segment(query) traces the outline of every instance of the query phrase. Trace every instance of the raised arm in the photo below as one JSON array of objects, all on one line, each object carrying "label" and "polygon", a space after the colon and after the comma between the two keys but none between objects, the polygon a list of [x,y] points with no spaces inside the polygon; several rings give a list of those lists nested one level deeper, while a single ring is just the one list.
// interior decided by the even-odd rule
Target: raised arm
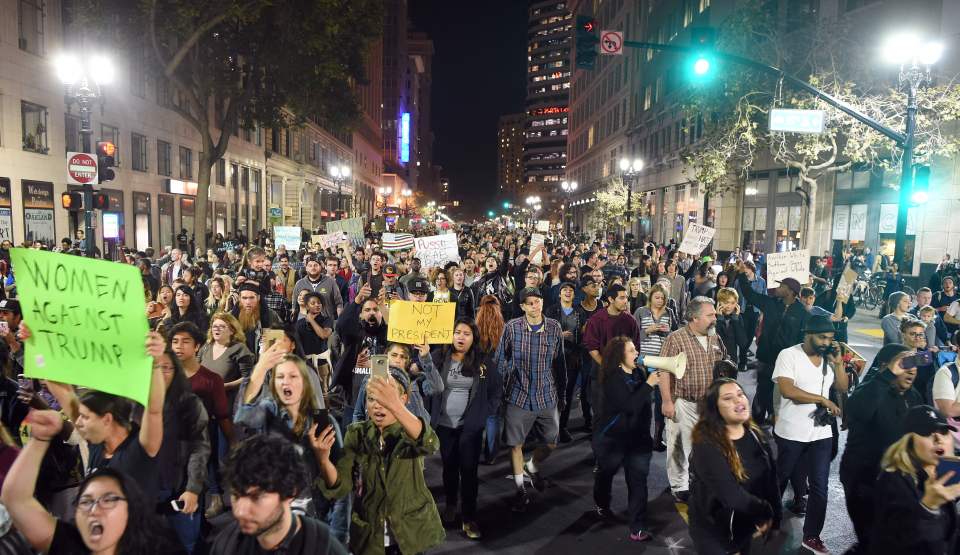
[{"label": "raised arm", "polygon": [[277,343],[274,343],[262,353],[250,376],[249,381],[244,392],[243,403],[248,404],[252,403],[260,394],[265,378],[267,372],[276,366],[284,356]]},{"label": "raised arm", "polygon": [[141,445],[148,456],[155,457],[160,449],[163,437],[163,421],[162,417],[166,388],[159,362],[162,356],[168,356],[164,354],[165,342],[162,336],[156,332],[149,332],[146,343],[147,353],[153,357],[154,361],[151,378],[151,386],[148,401],[140,428],[139,439]]},{"label": "raised arm", "polygon": [[41,504],[34,496],[35,489],[41,463],[51,442],[57,441],[62,429],[62,419],[57,411],[34,411],[29,417],[31,437],[17,457],[5,478],[0,500],[9,512],[14,524],[34,549],[40,552],[47,552],[51,545],[56,527],[56,520]]}]

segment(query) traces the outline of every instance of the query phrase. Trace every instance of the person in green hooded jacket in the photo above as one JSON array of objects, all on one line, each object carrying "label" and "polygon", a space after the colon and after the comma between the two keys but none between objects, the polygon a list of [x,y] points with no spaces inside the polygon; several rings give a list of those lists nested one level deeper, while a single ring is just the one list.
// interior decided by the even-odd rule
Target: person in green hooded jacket
[{"label": "person in green hooded jacket", "polygon": [[446,537],[438,511],[423,474],[424,456],[434,453],[439,449],[439,441],[432,428],[406,408],[408,395],[404,376],[392,373],[390,378],[376,377],[368,381],[366,391],[368,420],[354,423],[348,428],[344,438],[343,453],[335,466],[330,459],[330,452],[335,440],[334,430],[329,426],[311,442],[320,463],[319,489],[330,499],[341,498],[353,491],[355,497],[350,529],[350,551],[355,555],[411,555],[423,552],[442,543]]}]

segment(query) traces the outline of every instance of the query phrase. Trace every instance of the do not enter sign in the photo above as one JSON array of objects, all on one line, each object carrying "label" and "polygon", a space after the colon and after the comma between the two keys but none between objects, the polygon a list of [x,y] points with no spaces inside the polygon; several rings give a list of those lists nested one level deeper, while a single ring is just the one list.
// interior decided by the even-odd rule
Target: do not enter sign
[{"label": "do not enter sign", "polygon": [[98,177],[98,168],[96,156],[85,153],[68,152],[67,163],[67,183],[77,185],[96,184]]}]

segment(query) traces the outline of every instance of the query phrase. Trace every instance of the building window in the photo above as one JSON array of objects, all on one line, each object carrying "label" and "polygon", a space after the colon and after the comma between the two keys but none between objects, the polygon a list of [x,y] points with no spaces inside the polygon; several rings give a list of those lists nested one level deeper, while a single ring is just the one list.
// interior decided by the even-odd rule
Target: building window
[{"label": "building window", "polygon": [[165,176],[171,176],[172,171],[171,156],[171,152],[172,148],[170,143],[158,139],[157,144],[158,174]]},{"label": "building window", "polygon": [[79,116],[69,114],[65,114],[65,147],[66,152],[80,152],[82,145],[82,138],[80,132],[80,120]]},{"label": "building window", "polygon": [[870,171],[863,171],[857,170],[852,173],[852,183],[854,189],[865,189],[870,187]]},{"label": "building window", "polygon": [[145,136],[134,133],[131,134],[132,167],[133,170],[143,172],[147,171],[148,160],[147,153],[147,139]]},{"label": "building window", "polygon": [[131,48],[130,71],[130,93],[134,96],[141,98],[146,98],[146,93],[147,78],[146,76],[147,58],[145,45],[141,44]]},{"label": "building window", "polygon": [[48,153],[47,121],[48,115],[47,109],[43,106],[24,101],[21,101],[22,130],[22,137],[23,149],[29,151],[44,154]]},{"label": "building window", "polygon": [[117,148],[114,157],[116,167],[121,165],[121,152],[119,138],[119,129],[112,126],[101,124],[100,140],[112,142]]},{"label": "building window", "polygon": [[156,81],[156,101],[159,106],[166,107],[172,106],[172,90],[170,82],[166,78],[161,76]]},{"label": "building window", "polygon": [[282,151],[284,156],[291,159],[291,153],[293,138],[291,129],[287,129],[284,133],[283,151]]},{"label": "building window", "polygon": [[279,128],[271,128],[271,151],[278,154],[281,153],[281,134]]},{"label": "building window", "polygon": [[226,184],[226,161],[222,158],[217,162],[216,171],[216,182],[218,185],[225,186]]},{"label": "building window", "polygon": [[44,55],[44,9],[43,0],[20,0],[19,5],[19,48],[36,55]]},{"label": "building window", "polygon": [[254,123],[253,136],[255,145],[262,146],[262,139],[263,135],[262,133],[262,129],[259,123]]},{"label": "building window", "polygon": [[179,149],[179,153],[180,175],[181,179],[188,179],[192,178],[192,149],[180,145]]}]

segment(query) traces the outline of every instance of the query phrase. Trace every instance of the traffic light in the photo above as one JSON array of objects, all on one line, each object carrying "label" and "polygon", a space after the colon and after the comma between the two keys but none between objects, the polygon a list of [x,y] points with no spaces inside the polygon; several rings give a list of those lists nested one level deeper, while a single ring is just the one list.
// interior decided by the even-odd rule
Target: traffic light
[{"label": "traffic light", "polygon": [[78,192],[64,192],[62,195],[62,206],[69,211],[74,211],[82,209],[82,194]]},{"label": "traffic light", "polygon": [[107,210],[109,207],[109,199],[107,195],[103,193],[93,193],[93,208],[101,210]]},{"label": "traffic light", "polygon": [[691,43],[695,51],[690,57],[687,62],[687,71],[689,78],[693,81],[704,81],[713,76],[716,72],[716,60],[714,51],[717,35],[716,29],[711,27],[695,27],[691,29]]},{"label": "traffic light", "polygon": [[115,175],[113,168],[115,164],[115,156],[117,148],[114,142],[107,141],[97,141],[97,151],[99,178],[97,183],[101,183],[113,180]]},{"label": "traffic light", "polygon": [[913,165],[913,184],[911,194],[911,202],[918,205],[926,203],[929,197],[928,195],[930,179],[930,167],[926,165]]},{"label": "traffic light", "polygon": [[490,210],[489,210],[487,214],[489,218],[493,219],[495,215],[494,211]]},{"label": "traffic light", "polygon": [[597,45],[599,42],[599,34],[598,22],[590,16],[586,16],[578,15],[575,40],[576,54],[576,68],[594,70],[597,54]]}]

